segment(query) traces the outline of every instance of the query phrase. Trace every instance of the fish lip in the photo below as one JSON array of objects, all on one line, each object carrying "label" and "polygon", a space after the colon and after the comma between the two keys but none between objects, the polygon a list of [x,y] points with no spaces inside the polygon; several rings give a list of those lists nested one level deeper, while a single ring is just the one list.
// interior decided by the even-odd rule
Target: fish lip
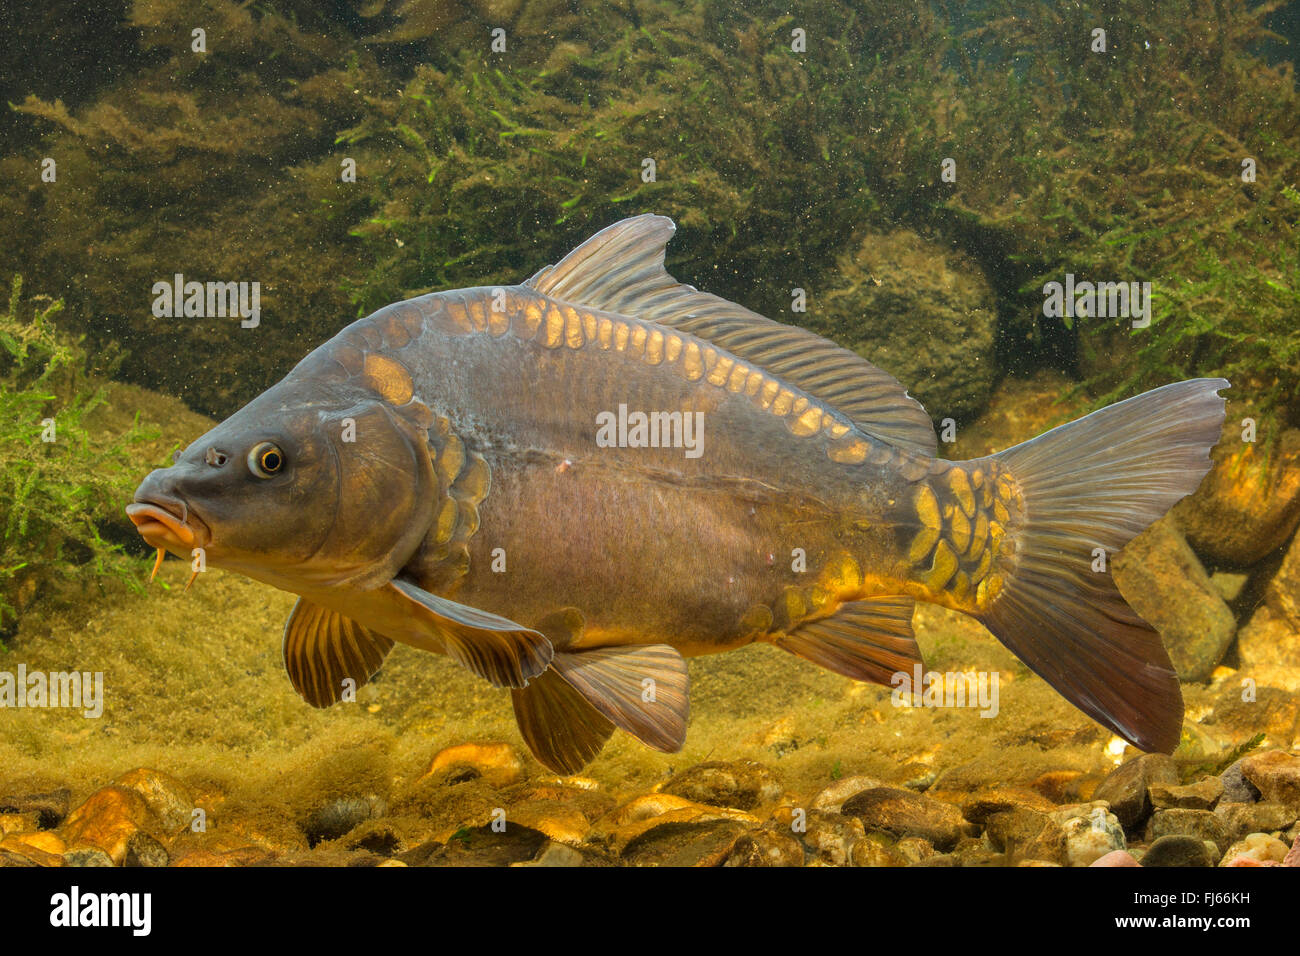
[{"label": "fish lip", "polygon": [[206,547],[211,537],[209,530],[204,522],[195,515],[192,509],[180,502],[155,498],[134,501],[126,507],[125,512],[143,539],[152,546],[175,552],[180,551],[187,553],[193,548]]}]

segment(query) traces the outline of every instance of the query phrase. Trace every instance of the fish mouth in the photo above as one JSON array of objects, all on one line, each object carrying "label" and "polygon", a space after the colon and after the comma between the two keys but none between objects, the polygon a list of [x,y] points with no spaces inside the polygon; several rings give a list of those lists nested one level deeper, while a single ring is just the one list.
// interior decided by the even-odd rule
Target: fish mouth
[{"label": "fish mouth", "polygon": [[210,540],[210,533],[206,525],[190,511],[183,502],[155,500],[134,501],[125,508],[126,513],[143,539],[153,547],[171,551],[188,557],[190,551],[197,547],[205,547]]}]

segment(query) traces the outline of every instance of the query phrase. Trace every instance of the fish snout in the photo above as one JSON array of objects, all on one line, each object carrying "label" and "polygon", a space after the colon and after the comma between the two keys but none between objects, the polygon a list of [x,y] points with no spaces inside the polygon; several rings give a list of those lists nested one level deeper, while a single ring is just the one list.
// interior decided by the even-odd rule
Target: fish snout
[{"label": "fish snout", "polygon": [[141,536],[149,545],[186,556],[196,547],[205,547],[210,539],[209,529],[192,511],[184,500],[171,489],[172,482],[163,469],[151,473],[142,483],[135,493],[133,502],[127,505],[125,512]]}]

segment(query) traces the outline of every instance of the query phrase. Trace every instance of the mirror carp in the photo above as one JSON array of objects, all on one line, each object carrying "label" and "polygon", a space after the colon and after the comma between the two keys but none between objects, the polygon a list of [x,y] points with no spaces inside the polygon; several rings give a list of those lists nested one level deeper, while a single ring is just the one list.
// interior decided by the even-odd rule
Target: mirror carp
[{"label": "mirror carp", "polygon": [[396,641],[450,657],[511,695],[520,732],[537,759],[557,773],[574,773],[594,758],[616,727],[663,752],[682,748],[688,719],[687,658],[766,642],[853,679],[888,684],[922,664],[911,624],[915,601],[931,602],[971,615],[1076,707],[1143,750],[1171,752],[1180,737],[1183,707],[1178,679],[1157,632],[1130,609],[1106,570],[1093,571],[1096,548],[1112,555],[1201,483],[1224,419],[1223,378],[1180,381],[1115,404],[999,453],[966,462],[941,459],[931,418],[892,376],[832,342],[675,281],[663,267],[672,220],[647,214],[615,223],[521,285],[442,291],[390,305],[352,324],[304,358],[287,376],[143,480],[126,512],[148,544],[187,559],[200,547],[209,566],[228,569],[300,596],[282,635],[284,664],[295,689],[310,705],[326,707],[373,677]]}]

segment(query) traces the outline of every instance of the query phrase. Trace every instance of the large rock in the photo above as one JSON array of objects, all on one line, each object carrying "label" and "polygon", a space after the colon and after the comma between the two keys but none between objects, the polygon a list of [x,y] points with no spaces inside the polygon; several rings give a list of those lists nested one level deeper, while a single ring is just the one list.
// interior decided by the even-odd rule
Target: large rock
[{"label": "large rock", "polygon": [[[1258,607],[1238,633],[1237,640],[1238,654],[1243,667],[1251,668],[1252,672],[1261,665],[1295,666],[1300,663],[1300,625],[1293,625],[1280,611],[1275,612],[1267,603]],[[1270,581],[1269,596],[1274,593],[1274,583]]]},{"label": "large rock", "polygon": [[1252,565],[1285,543],[1300,521],[1300,430],[1288,429],[1282,433],[1269,461],[1265,460],[1263,441],[1243,442],[1240,419],[1226,422],[1221,440],[1212,453],[1215,465],[1195,493],[1176,505],[1173,513],[1196,551],[1211,560],[1241,567]]},{"label": "large rock", "polygon": [[[987,404],[997,377],[995,361],[996,295],[978,267],[947,248],[927,241],[913,233],[901,230],[886,234],[868,233],[852,251],[838,258],[840,280],[823,293],[810,289],[808,326],[853,350],[895,376],[937,421],[951,416],[960,427],[972,421]],[[777,316],[782,320],[804,325],[804,316]]]},{"label": "large rock", "polygon": [[[1265,593],[1265,603],[1275,616],[1285,621],[1293,631],[1300,630],[1300,537],[1293,539],[1280,566],[1270,580]],[[1293,642],[1289,658],[1285,663],[1295,663],[1295,646]]]},{"label": "large rock", "polygon": [[1159,631],[1180,678],[1189,681],[1207,680],[1232,643],[1236,628],[1235,618],[1210,580],[1204,568],[1172,519],[1166,516],[1132,540],[1113,561],[1113,573],[1116,584],[1134,610]]}]

